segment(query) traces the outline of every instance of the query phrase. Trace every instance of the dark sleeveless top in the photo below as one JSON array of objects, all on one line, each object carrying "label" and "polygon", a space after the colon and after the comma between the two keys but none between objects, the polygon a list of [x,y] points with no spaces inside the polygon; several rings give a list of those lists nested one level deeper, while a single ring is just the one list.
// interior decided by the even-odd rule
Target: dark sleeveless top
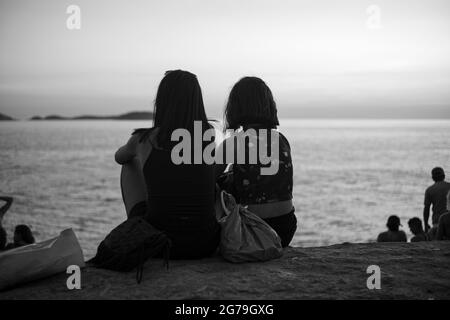
[{"label": "dark sleeveless top", "polygon": [[[153,148],[142,169],[147,191],[147,219],[153,226],[167,234],[172,242],[170,253],[170,258],[179,259],[188,259],[205,257],[215,252],[220,240],[220,228],[215,215],[215,173],[213,165],[201,164],[185,164],[175,165],[171,158],[171,149],[161,149],[152,143]],[[133,134],[139,134],[140,143],[150,138],[154,128],[148,129],[136,129]]]},{"label": "dark sleeveless top", "polygon": [[159,229],[171,233],[175,236],[181,234],[191,234],[215,229],[217,223],[215,215],[215,173],[213,165],[201,164],[174,164],[171,158],[171,147],[160,148],[149,138],[154,128],[135,131],[141,134],[139,142],[149,139],[153,147],[142,168],[147,191],[147,215],[149,222]]},{"label": "dark sleeveless top", "polygon": [[[292,199],[293,179],[293,170],[290,146],[288,140],[279,131],[279,165],[277,173],[273,175],[261,175],[261,167],[268,167],[271,165],[251,164],[238,164],[234,163],[232,167],[233,175],[233,186],[239,202],[246,205],[253,204],[260,204],[283,201]],[[246,146],[246,152],[248,152],[248,146]],[[257,126],[251,128],[259,129]]]},{"label": "dark sleeveless top", "polygon": [[171,159],[169,150],[153,149],[143,168],[144,178],[147,186],[148,200],[149,219],[155,226],[165,230],[178,231],[197,230],[206,229],[215,223],[214,207],[215,201],[215,181],[214,168],[212,165],[198,164],[186,164],[174,165]]}]

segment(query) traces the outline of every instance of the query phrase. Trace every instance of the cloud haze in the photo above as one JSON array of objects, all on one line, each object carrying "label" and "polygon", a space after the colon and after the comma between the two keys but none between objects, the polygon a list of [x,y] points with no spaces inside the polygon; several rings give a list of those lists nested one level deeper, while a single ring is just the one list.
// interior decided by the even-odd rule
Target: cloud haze
[{"label": "cloud haze", "polygon": [[[207,111],[211,116],[220,116],[230,87],[243,75],[261,76],[273,90],[282,117],[358,117],[450,118],[450,42],[450,3],[444,0],[374,1],[351,0],[287,1],[213,0],[171,1],[119,1],[3,0],[0,5],[0,112],[21,118],[54,113],[68,115],[92,113],[109,114],[150,108],[159,81],[166,70],[181,68],[197,73],[203,89]],[[68,30],[66,7],[76,3],[81,9],[81,30]],[[367,8],[373,3],[381,9],[381,29],[367,29]]]}]

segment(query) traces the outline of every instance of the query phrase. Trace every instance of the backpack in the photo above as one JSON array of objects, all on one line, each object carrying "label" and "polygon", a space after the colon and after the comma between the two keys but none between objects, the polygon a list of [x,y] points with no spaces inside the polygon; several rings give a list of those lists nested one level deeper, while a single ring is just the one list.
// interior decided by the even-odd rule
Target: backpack
[{"label": "backpack", "polygon": [[130,271],[137,267],[136,279],[138,284],[142,281],[143,265],[148,259],[162,254],[164,258],[167,269],[171,242],[167,235],[155,228],[142,217],[136,216],[128,219],[112,230],[100,244],[97,250],[96,256],[88,262],[99,268],[125,272]]}]

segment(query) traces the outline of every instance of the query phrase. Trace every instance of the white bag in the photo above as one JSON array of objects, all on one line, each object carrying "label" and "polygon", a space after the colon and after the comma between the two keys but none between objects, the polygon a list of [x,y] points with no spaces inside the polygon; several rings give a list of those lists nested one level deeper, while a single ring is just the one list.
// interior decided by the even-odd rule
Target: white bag
[{"label": "white bag", "polygon": [[223,258],[228,261],[236,263],[256,261],[265,261],[281,257],[283,253],[280,237],[268,224],[255,214],[251,212],[241,205],[236,203],[232,195],[222,191],[220,195],[223,216],[218,220],[221,225],[220,251]]},{"label": "white bag", "polygon": [[77,264],[80,268],[85,266],[83,253],[75,234],[72,229],[67,229],[61,232],[59,236],[42,242],[28,245],[10,250],[0,253],[0,291],[18,284],[43,278],[61,272],[65,272],[68,266]]}]

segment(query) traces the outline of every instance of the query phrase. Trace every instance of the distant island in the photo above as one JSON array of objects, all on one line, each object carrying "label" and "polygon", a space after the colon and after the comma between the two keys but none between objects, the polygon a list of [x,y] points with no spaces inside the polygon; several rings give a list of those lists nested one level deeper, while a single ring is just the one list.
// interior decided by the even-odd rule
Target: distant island
[{"label": "distant island", "polygon": [[15,120],[15,119],[11,117],[4,114],[0,113],[0,121],[8,121]]},{"label": "distant island", "polygon": [[87,115],[71,117],[66,117],[58,115],[49,115],[44,117],[36,116],[32,117],[30,120],[34,121],[37,120],[149,120],[153,119],[153,112],[143,112],[145,111],[140,112],[129,112],[124,114],[112,116]]}]

